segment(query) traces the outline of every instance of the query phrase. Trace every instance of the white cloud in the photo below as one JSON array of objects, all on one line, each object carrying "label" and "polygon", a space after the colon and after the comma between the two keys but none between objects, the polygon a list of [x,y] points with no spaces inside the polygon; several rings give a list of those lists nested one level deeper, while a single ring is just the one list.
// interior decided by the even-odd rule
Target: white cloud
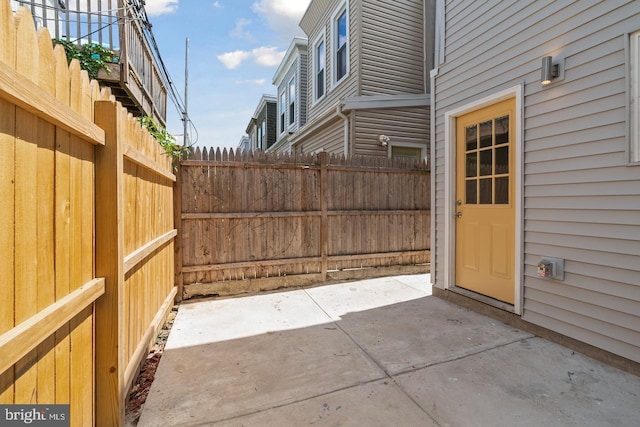
[{"label": "white cloud", "polygon": [[284,51],[280,51],[275,47],[260,47],[252,50],[252,54],[257,64],[268,67],[274,67],[279,65],[283,58],[286,52]]},{"label": "white cloud", "polygon": [[298,24],[307,8],[311,0],[257,0],[252,7],[254,12],[264,18],[269,26],[275,31],[289,38],[295,35],[304,35]]},{"label": "white cloud", "polygon": [[147,0],[145,5],[145,9],[150,16],[158,16],[158,15],[174,13],[178,7],[178,0]]},{"label": "white cloud", "polygon": [[250,84],[257,85],[261,86],[265,84],[266,80],[264,79],[249,79],[245,80],[236,80],[235,83],[238,84]]},{"label": "white cloud", "polygon": [[243,61],[247,59],[251,56],[250,52],[239,50],[235,50],[237,51],[229,52],[216,56],[223,64],[227,69],[236,69]]},{"label": "white cloud", "polygon": [[251,21],[244,18],[241,18],[236,21],[236,25],[232,31],[230,32],[230,36],[237,38],[244,38],[251,39],[251,35],[249,31],[245,31],[245,27],[247,27],[250,23],[251,25]]},{"label": "white cloud", "polygon": [[286,52],[284,51],[278,51],[278,47],[270,47],[266,46],[256,48],[251,51],[235,50],[237,51],[229,52],[217,56],[217,57],[227,69],[235,69],[240,66],[242,62],[252,57],[257,65],[268,67],[274,67],[280,64]]},{"label": "white cloud", "polygon": [[221,8],[223,7],[221,3],[219,2],[221,1],[214,1],[212,5],[215,8]]}]

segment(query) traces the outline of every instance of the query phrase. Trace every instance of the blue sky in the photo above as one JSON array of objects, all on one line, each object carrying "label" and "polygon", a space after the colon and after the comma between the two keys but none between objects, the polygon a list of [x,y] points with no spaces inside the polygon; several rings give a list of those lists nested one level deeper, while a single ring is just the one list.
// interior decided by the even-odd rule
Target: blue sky
[{"label": "blue sky", "polygon": [[[146,8],[161,55],[179,92],[183,96],[184,80],[185,38],[190,38],[189,85],[189,113],[198,133],[197,146],[236,147],[248,124],[263,93],[275,94],[272,78],[293,37],[305,35],[297,25],[311,0],[146,0]],[[176,110],[169,100],[168,107],[167,128],[173,135],[183,134],[182,123]]]}]

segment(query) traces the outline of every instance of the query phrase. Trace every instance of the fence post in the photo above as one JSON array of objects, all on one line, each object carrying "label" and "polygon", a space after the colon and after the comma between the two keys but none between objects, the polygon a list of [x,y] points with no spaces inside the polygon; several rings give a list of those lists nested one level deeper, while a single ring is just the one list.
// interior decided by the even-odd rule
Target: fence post
[{"label": "fence post", "polygon": [[95,123],[105,131],[105,146],[96,148],[96,169],[95,192],[96,226],[95,235],[96,277],[105,277],[105,294],[96,301],[96,339],[95,343],[96,363],[96,426],[117,426],[124,425],[124,343],[125,337],[124,324],[124,205],[123,200],[124,190],[122,124],[119,115],[119,105],[112,101],[96,101],[95,106]]},{"label": "fence post", "polygon": [[183,243],[182,228],[182,181],[181,176],[182,168],[179,159],[177,162],[177,170],[175,171],[176,179],[173,186],[174,205],[174,227],[177,232],[174,242],[174,259],[175,281],[175,286],[177,287],[176,302],[181,302],[183,299],[183,292],[184,284],[182,271],[183,261],[183,252],[182,247]]},{"label": "fence post", "polygon": [[320,239],[321,261],[321,278],[322,282],[325,282],[327,278],[328,262],[328,201],[327,197],[328,193],[328,172],[329,154],[326,152],[322,152],[318,154],[318,161],[320,165],[320,178],[319,182],[320,188],[321,219],[320,228]]}]

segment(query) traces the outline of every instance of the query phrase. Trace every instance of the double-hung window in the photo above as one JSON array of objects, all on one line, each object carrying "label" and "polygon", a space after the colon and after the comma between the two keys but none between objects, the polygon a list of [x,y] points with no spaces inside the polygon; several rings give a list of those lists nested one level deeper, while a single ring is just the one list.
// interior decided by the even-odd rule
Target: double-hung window
[{"label": "double-hung window", "polygon": [[325,93],[325,89],[326,85],[325,80],[326,70],[326,55],[325,42],[322,38],[315,46],[314,51],[314,72],[315,94],[315,100],[319,99],[323,97]]},{"label": "double-hung window", "polygon": [[640,162],[640,31],[631,34],[630,43],[630,62],[631,102],[630,111],[631,115],[630,119],[631,129],[630,139],[631,147],[631,162]]},{"label": "double-hung window", "polygon": [[335,83],[339,82],[343,77],[347,75],[349,69],[348,62],[348,28],[347,11],[346,6],[338,13],[334,23],[334,42],[335,52],[334,56],[335,60]]},{"label": "double-hung window", "polygon": [[296,113],[295,115],[296,92],[296,80],[294,76],[290,81],[288,86],[289,104],[289,125],[293,125],[295,121]]},{"label": "double-hung window", "polygon": [[286,100],[286,93],[284,90],[280,95],[280,101],[279,105],[280,115],[280,133],[283,133],[285,131],[286,127],[285,128],[286,120],[285,118],[286,116],[287,105]]}]

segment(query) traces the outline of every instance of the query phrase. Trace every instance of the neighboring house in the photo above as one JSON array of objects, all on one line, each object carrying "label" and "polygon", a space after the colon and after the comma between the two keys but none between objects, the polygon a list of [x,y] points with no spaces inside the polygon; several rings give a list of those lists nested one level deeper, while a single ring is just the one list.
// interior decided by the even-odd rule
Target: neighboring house
[{"label": "neighboring house", "polygon": [[312,0],[300,23],[308,38],[308,80],[307,123],[289,138],[292,149],[298,152],[326,152],[349,155],[426,157],[429,139],[430,98],[428,81],[425,77],[425,70],[431,69],[433,56],[434,0]]},{"label": "neighboring house", "polygon": [[47,27],[52,38],[63,39],[80,45],[95,43],[114,52],[116,56],[106,59],[108,70],[101,70],[98,74],[97,79],[101,85],[110,87],[113,95],[135,116],[146,115],[151,116],[162,125],[166,125],[167,88],[145,32],[146,14],[141,0],[117,0],[100,2],[49,0],[11,0],[11,9],[16,10],[19,5],[30,8],[36,27]]},{"label": "neighboring house", "polygon": [[249,136],[244,135],[246,136],[242,136],[238,144],[237,149],[238,152],[247,151],[251,150],[251,141],[249,137]]},{"label": "neighboring house", "polygon": [[264,151],[276,143],[276,134],[277,130],[276,117],[277,112],[276,101],[276,96],[264,94],[261,98],[255,111],[253,116],[250,120],[246,130],[250,143],[250,149],[254,151]]},{"label": "neighboring house", "polygon": [[[640,1],[505,1],[442,0],[437,3],[436,63],[430,79],[433,89],[432,207],[432,277],[435,295],[463,295],[513,313],[524,321],[615,354],[628,361],[640,361]],[[543,82],[542,73],[553,72],[555,63],[558,75]]]},{"label": "neighboring house", "polygon": [[303,38],[294,38],[273,78],[273,83],[277,89],[277,142],[267,151],[276,152],[291,152],[289,136],[294,133],[306,123],[307,95],[307,40]]}]

